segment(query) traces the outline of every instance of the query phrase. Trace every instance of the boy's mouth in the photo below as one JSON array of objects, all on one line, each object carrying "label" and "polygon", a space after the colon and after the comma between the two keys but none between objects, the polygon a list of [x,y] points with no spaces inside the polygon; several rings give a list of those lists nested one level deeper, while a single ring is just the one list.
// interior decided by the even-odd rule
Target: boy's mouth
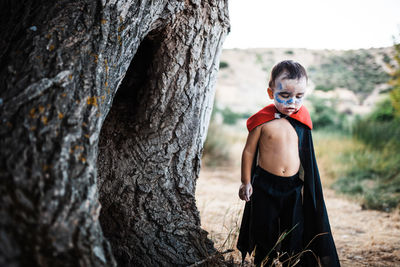
[{"label": "boy's mouth", "polygon": [[289,113],[295,112],[297,110],[294,108],[286,108],[286,111]]}]

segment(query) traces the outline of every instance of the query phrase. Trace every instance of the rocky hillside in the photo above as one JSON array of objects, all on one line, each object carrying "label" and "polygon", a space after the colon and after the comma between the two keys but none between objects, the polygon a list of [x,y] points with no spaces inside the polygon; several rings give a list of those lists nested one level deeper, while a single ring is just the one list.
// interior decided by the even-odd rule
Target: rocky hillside
[{"label": "rocky hillside", "polygon": [[233,49],[223,50],[220,61],[220,69],[216,91],[216,106],[221,109],[227,107],[236,113],[252,113],[271,102],[267,96],[267,86],[271,69],[274,64],[285,59],[292,59],[301,63],[307,70],[309,75],[308,94],[319,99],[333,100],[334,107],[337,111],[349,114],[364,114],[370,111],[373,106],[389,88],[386,82],[389,78],[388,73],[393,51],[392,47],[378,48],[354,50],[321,50],[274,48],[246,49]]}]

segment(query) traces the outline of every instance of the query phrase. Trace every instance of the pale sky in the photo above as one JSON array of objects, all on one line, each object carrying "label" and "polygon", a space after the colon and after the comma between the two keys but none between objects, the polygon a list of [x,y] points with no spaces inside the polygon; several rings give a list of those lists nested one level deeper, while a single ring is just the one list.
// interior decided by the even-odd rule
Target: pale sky
[{"label": "pale sky", "polygon": [[229,0],[229,7],[231,26],[231,31],[225,41],[223,48],[285,47],[319,49],[351,49],[393,46],[393,35],[399,41],[400,31],[400,0]]}]

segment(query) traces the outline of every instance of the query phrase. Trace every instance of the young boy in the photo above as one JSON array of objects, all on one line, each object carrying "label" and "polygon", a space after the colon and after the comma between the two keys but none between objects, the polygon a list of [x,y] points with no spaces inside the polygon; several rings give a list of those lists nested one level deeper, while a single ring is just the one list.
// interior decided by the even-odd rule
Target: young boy
[{"label": "young boy", "polygon": [[[239,191],[239,197],[246,202],[237,247],[242,253],[243,259],[255,249],[255,255],[254,262],[258,267],[268,255],[267,267],[271,264],[271,260],[279,255],[281,261],[293,264],[300,252],[308,249],[313,252],[305,252],[299,257],[301,266],[318,266],[318,262],[323,266],[340,266],[335,246],[330,229],[329,221],[324,202],[317,164],[315,158],[311,134],[312,124],[308,111],[302,104],[306,90],[307,76],[305,69],[298,63],[290,60],[280,62],[272,69],[268,91],[269,97],[274,100],[274,104],[267,106],[249,118],[247,122],[249,133],[242,155],[241,184]],[[285,231],[289,233],[281,242],[277,243],[280,236]]]}]

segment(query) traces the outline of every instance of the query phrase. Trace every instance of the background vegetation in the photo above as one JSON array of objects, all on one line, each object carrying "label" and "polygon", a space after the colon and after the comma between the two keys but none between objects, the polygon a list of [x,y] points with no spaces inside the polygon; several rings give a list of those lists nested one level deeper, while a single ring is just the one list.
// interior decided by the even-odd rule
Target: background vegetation
[{"label": "background vegetation", "polygon": [[214,100],[214,107],[211,116],[207,137],[204,145],[203,158],[203,163],[209,167],[218,167],[232,164],[233,159],[232,154],[232,147],[238,142],[243,143],[243,127],[238,126],[238,122],[243,122],[252,114],[244,113],[238,113],[233,111],[228,107],[220,108],[217,102]]},{"label": "background vegetation", "polygon": [[389,83],[393,86],[389,94],[389,97],[377,105],[371,114],[356,121],[353,125],[352,137],[356,143],[352,149],[345,151],[341,160],[350,165],[348,169],[340,175],[334,184],[334,188],[341,192],[353,195],[362,199],[363,206],[367,208],[389,211],[399,206],[400,202],[400,111],[400,44],[395,44],[395,65],[390,65],[391,73],[391,78]]},{"label": "background vegetation", "polygon": [[[326,51],[320,55],[315,65],[309,65],[308,70],[310,79],[315,85],[315,89],[327,92],[339,88],[345,88],[353,92],[362,103],[375,89],[388,84],[384,90],[379,90],[383,100],[377,104],[369,114],[362,116],[354,115],[351,110],[337,108],[341,102],[336,98],[317,97],[321,94],[311,94],[307,99],[314,126],[313,133],[319,166],[328,185],[337,191],[359,201],[363,208],[390,211],[400,206],[400,44],[395,44],[393,55],[381,50],[354,50],[331,53]],[[235,112],[229,105],[225,106],[215,103],[208,135],[205,145],[203,163],[208,166],[216,167],[232,164],[233,160],[240,160],[240,151],[243,147],[247,133],[245,126],[245,121],[252,113]],[[255,63],[261,70],[269,72],[274,63],[274,51],[264,52],[260,51],[255,53]],[[220,69],[226,69],[230,72],[236,71],[229,63],[224,61],[220,65]],[[297,53],[293,50],[284,50],[282,54],[295,57]],[[236,146],[236,151],[231,150]]]},{"label": "background vegetation", "polygon": [[[339,192],[346,194],[360,201],[363,207],[366,208],[390,211],[400,206],[400,92],[400,44],[395,44],[395,55],[392,61],[384,57],[385,62],[390,70],[388,82],[391,86],[386,98],[377,104],[371,113],[361,118],[357,117],[351,122],[344,114],[337,113],[333,108],[334,104],[324,103],[317,99],[312,99],[313,109],[313,118],[317,131],[316,135],[317,152],[326,173],[331,179],[332,187]],[[369,91],[377,81],[381,82],[386,75],[378,74],[372,74],[364,69],[358,67],[357,72],[361,71],[363,79],[360,83],[366,86]],[[345,66],[337,61],[336,71]],[[357,58],[350,54],[350,59],[357,59],[355,62],[361,58],[369,58],[365,56]],[[328,66],[323,67],[328,70]],[[355,88],[362,89],[356,86]]]},{"label": "background vegetation", "polygon": [[337,191],[356,199],[366,208],[390,211],[399,206],[400,200],[400,143],[399,139],[400,133],[400,121],[387,113],[391,101],[385,100],[368,116],[354,122],[350,134],[345,131],[331,131],[321,130],[314,133],[318,160],[326,173],[326,177],[330,177],[332,186]]},{"label": "background vegetation", "polygon": [[[362,49],[360,50],[350,50],[338,55],[334,54],[335,55],[324,56],[320,65],[316,66],[310,66],[308,69],[310,78],[312,79],[315,84],[317,90],[329,91],[339,87],[344,88],[348,88],[356,93],[365,95],[373,91],[376,85],[387,82],[389,76],[376,61],[376,57],[367,50]],[[388,54],[382,54],[383,60],[388,60]]]}]

